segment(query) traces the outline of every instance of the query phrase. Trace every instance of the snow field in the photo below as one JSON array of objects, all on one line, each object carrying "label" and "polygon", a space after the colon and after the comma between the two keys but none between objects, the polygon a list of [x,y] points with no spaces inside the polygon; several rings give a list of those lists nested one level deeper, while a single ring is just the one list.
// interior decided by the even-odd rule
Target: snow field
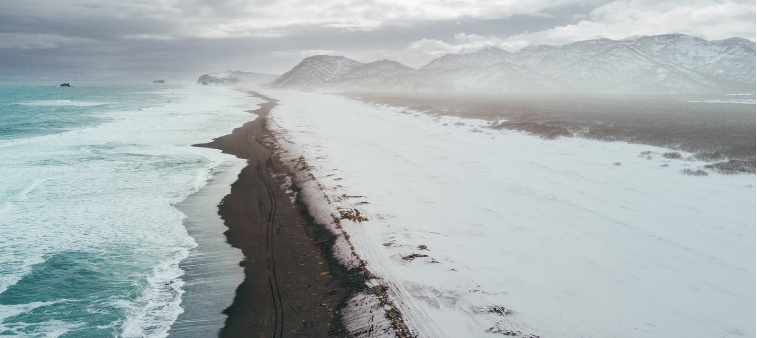
[{"label": "snow field", "polygon": [[[544,140],[518,132],[488,130],[488,122],[410,113],[400,108],[374,106],[328,94],[268,90],[262,93],[280,101],[271,114],[274,129],[282,136],[281,144],[290,159],[303,158],[315,179],[302,191],[313,199],[328,196],[322,201],[309,203],[318,220],[329,223],[336,215],[354,250],[389,293],[410,328],[421,337],[490,337],[500,335],[531,337],[720,337],[755,336],[755,179],[753,175],[711,175],[704,177],[683,175],[680,170],[701,168],[706,162],[665,159],[661,154],[671,150],[642,145],[571,138]],[[651,150],[651,159],[640,153]]]}]

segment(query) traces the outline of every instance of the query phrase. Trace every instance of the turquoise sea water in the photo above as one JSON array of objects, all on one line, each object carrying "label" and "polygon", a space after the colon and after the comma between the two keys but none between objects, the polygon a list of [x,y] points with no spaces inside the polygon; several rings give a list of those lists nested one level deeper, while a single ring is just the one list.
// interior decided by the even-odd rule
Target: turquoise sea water
[{"label": "turquoise sea water", "polygon": [[0,81],[0,139],[12,139],[57,133],[75,128],[102,122],[108,119],[106,110],[144,109],[154,105],[166,104],[167,98],[155,92],[158,88],[146,86],[92,84],[88,86],[69,88],[51,87],[37,82],[15,83]]},{"label": "turquoise sea water", "polygon": [[219,164],[230,159],[217,151],[190,146],[225,134],[252,117],[243,111],[249,108],[250,101],[238,92],[228,88],[187,85],[123,85],[84,83],[71,88],[51,87],[48,83],[18,82],[0,82],[0,336],[57,337],[163,337],[181,311],[182,273],[178,264],[196,244],[183,226],[184,215],[173,206],[202,187]]}]

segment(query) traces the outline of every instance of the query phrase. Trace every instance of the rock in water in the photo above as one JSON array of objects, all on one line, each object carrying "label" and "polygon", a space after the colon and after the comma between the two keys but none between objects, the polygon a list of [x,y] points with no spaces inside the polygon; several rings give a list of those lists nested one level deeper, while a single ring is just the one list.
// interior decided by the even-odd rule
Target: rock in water
[{"label": "rock in water", "polygon": [[73,87],[68,83],[63,83],[59,85],[61,86],[59,87]]}]

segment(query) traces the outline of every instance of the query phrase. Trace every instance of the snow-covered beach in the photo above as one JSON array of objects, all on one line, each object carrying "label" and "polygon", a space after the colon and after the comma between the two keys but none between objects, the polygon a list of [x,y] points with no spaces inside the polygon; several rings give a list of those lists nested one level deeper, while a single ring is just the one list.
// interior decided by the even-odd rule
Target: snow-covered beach
[{"label": "snow-covered beach", "polygon": [[304,185],[309,196],[324,196],[321,201],[308,201],[312,213],[335,216],[356,252],[381,284],[385,285],[408,326],[420,337],[482,337],[501,335],[527,337],[706,337],[755,336],[755,178],[753,174],[694,176],[681,174],[682,169],[696,170],[707,163],[691,159],[668,159],[662,155],[671,150],[644,145],[570,138],[546,140],[515,131],[491,130],[487,121],[425,115],[400,108],[372,105],[329,94],[263,90],[264,94],[280,101],[272,111],[270,129],[277,132],[283,160],[307,162],[307,170],[317,184]]}]

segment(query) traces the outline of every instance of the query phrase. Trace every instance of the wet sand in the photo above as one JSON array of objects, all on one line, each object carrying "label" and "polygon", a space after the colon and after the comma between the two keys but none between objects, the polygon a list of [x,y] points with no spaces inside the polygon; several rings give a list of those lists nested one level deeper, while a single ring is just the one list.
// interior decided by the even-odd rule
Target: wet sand
[{"label": "wet sand", "polygon": [[347,337],[340,322],[339,310],[362,281],[352,275],[329,256],[334,237],[330,232],[314,223],[301,203],[291,201],[276,177],[288,171],[273,155],[273,144],[267,137],[265,126],[269,111],[277,105],[277,101],[255,93],[250,95],[266,100],[258,110],[250,111],[259,117],[210,143],[198,146],[214,148],[247,160],[247,165],[240,173],[238,179],[231,187],[231,192],[219,206],[219,212],[227,227],[226,237],[233,247],[241,249],[245,259],[240,265],[244,267],[244,282],[237,288],[233,304],[223,312],[228,316],[219,337]]},{"label": "wet sand", "polygon": [[178,209],[188,216],[184,223],[190,236],[195,239],[197,246],[191,250],[189,256],[180,263],[180,268],[186,273],[181,277],[184,282],[181,306],[184,310],[168,332],[170,337],[193,338],[216,337],[226,321],[226,316],[222,312],[231,305],[237,288],[242,282],[244,277],[243,270],[238,264],[244,257],[239,249],[231,247],[227,242],[224,233],[228,229],[218,214],[218,205],[225,196],[229,194],[231,185],[245,165],[244,161],[227,161],[215,168],[213,178],[199,191],[177,205]]}]

